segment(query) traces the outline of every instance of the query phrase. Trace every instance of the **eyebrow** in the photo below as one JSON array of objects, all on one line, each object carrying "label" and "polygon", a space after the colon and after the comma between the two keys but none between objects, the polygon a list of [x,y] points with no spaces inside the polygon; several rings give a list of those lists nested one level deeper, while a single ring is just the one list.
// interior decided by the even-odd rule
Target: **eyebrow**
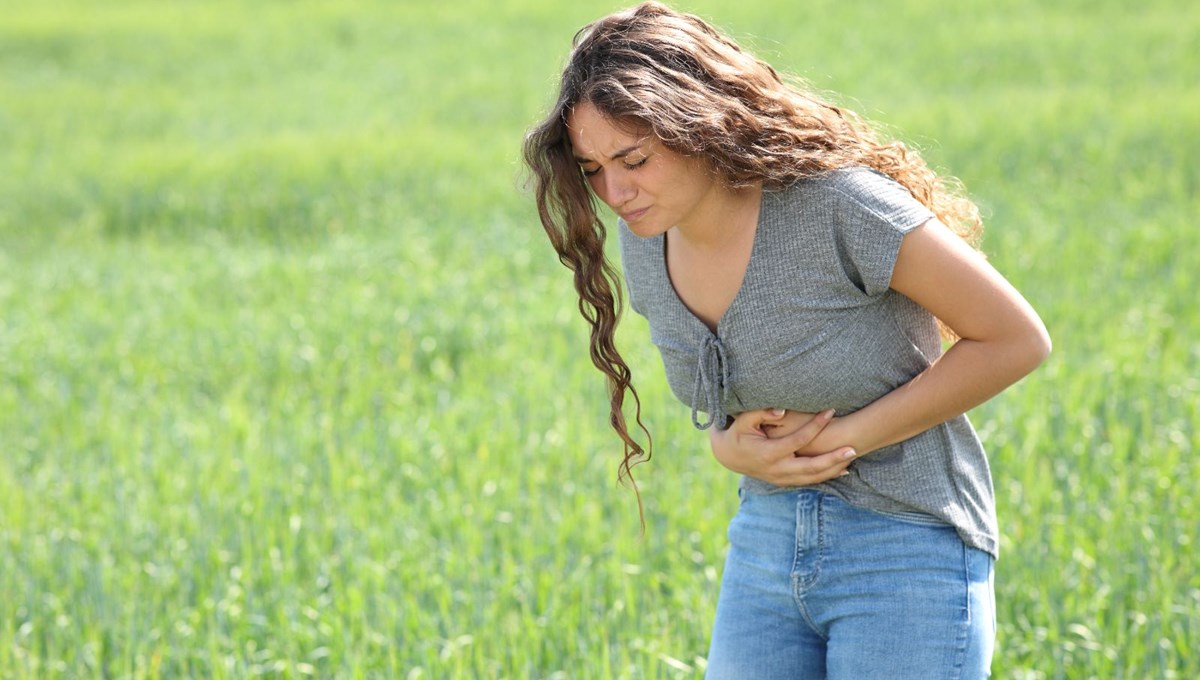
[{"label": "eyebrow", "polygon": [[[639,150],[641,146],[645,143],[646,138],[642,138],[634,145],[619,150],[610,156],[610,160],[615,160],[622,158],[635,151]],[[593,160],[575,155],[574,159],[578,164],[591,163],[596,163]]]}]

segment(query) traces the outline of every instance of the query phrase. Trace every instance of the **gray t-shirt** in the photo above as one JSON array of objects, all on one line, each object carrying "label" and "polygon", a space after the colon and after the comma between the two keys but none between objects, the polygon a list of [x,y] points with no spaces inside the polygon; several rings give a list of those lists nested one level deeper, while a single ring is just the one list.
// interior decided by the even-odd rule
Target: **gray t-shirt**
[{"label": "gray t-shirt", "polygon": [[[639,239],[619,220],[622,263],[632,308],[649,321],[652,342],[659,348],[672,392],[692,409],[694,423],[701,429],[744,411],[776,407],[809,413],[833,408],[839,417],[860,409],[917,376],[942,352],[935,320],[928,311],[888,287],[903,235],[934,215],[897,182],[868,168],[848,168],[805,180],[779,191],[765,190],[749,262],[742,284],[714,333],[685,307],[669,281],[664,251],[665,235]],[[848,475],[814,486],[855,505],[885,513],[930,515],[954,526],[967,545],[998,555],[998,534],[991,478],[986,455],[965,414],[852,462]],[[745,476],[742,486],[757,493],[774,493],[785,489]]]}]

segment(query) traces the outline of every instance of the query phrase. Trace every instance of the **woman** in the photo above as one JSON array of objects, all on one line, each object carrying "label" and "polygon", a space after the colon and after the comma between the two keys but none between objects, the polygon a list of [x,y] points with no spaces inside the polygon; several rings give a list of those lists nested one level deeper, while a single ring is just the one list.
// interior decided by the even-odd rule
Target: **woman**
[{"label": "woman", "polygon": [[[591,359],[609,379],[611,422],[626,446],[620,474],[628,479],[631,464],[649,456],[631,436],[621,408],[628,392],[641,412],[628,368],[612,344],[621,298],[618,276],[603,255],[605,228],[596,212],[593,195],[617,213],[624,274],[632,308],[647,318],[674,394],[691,407],[695,426],[709,429],[713,455],[742,477],[708,658],[710,678],[968,678],[988,676],[994,633],[992,565],[999,546],[987,459],[965,413],[1033,370],[1050,352],[1049,336],[1033,308],[972,246],[982,229],[974,206],[902,144],[885,142],[857,116],[779,78],[775,71],[698,18],[649,2],[604,18],[578,33],[553,111],[525,140],[525,159],[533,173],[540,218],[563,263],[572,269],[583,315],[591,326]],[[953,345],[943,354],[939,329]]]}]

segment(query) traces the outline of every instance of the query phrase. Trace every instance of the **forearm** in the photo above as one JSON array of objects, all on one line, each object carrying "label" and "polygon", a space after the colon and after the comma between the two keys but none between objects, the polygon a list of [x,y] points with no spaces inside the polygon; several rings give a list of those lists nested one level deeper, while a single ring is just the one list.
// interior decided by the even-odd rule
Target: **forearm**
[{"label": "forearm", "polygon": [[907,439],[966,412],[991,398],[1032,371],[1049,354],[1050,344],[1044,329],[1039,327],[1013,338],[983,342],[967,339],[959,340],[927,369],[912,380],[858,411],[835,421],[822,434],[815,447],[851,446],[861,455]]},{"label": "forearm", "polygon": [[[711,428],[710,443],[715,458],[729,470],[781,486],[803,486],[824,482],[843,473],[854,457],[853,451],[846,448],[838,448],[818,455],[796,456],[795,452],[809,445],[832,420],[832,410],[817,414],[800,414],[779,409],[762,409],[740,413],[728,429]],[[778,437],[769,437],[766,432],[782,427],[791,431]],[[791,429],[798,421],[802,421],[801,426]]]},{"label": "forearm", "polygon": [[852,445],[860,455],[909,438],[978,406],[1032,371],[1050,352],[1050,338],[1038,315],[1016,289],[956,235],[934,219],[905,236],[891,278],[892,289],[914,301],[950,327],[962,338],[920,375],[857,412],[834,421],[822,433],[843,438],[818,443],[832,446]]}]

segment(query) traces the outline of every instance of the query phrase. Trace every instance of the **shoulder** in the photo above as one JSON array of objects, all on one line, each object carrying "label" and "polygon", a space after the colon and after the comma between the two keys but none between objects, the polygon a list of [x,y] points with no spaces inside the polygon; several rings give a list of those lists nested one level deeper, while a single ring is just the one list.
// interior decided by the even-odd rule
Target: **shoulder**
[{"label": "shoulder", "polygon": [[874,298],[888,290],[893,267],[904,236],[933,217],[933,213],[893,178],[867,167],[847,167],[802,180],[780,192],[781,203],[776,215],[794,214],[801,225],[806,247],[816,243],[829,245],[824,249],[810,248],[813,258],[830,255],[828,261],[838,276],[843,276],[860,292]]},{"label": "shoulder", "polygon": [[642,238],[633,233],[622,219],[617,219],[617,232],[621,262],[621,269],[624,277],[632,308],[639,314],[646,316],[648,309],[647,305],[649,298],[653,297],[655,276],[654,270],[656,242],[654,238]]},{"label": "shoulder", "polygon": [[863,166],[854,166],[833,170],[807,179],[794,185],[794,188],[811,197],[815,196],[822,197],[827,201],[849,203],[859,205],[869,209],[877,209],[885,205],[899,202],[904,203],[919,203],[905,187],[890,176],[871,168]]},{"label": "shoulder", "polygon": [[856,228],[866,223],[875,223],[906,231],[928,220],[934,214],[910,193],[906,187],[887,175],[865,166],[853,166],[837,169],[803,179],[787,186],[764,194],[764,208],[770,213],[788,221],[813,222],[839,229]]},{"label": "shoulder", "polygon": [[653,238],[643,238],[633,233],[623,219],[618,218],[616,228],[622,261],[626,268],[643,266],[655,245]]},{"label": "shoulder", "polygon": [[835,170],[813,178],[811,191],[822,198],[824,202],[837,210],[837,214],[854,222],[869,221],[878,221],[904,231],[919,225],[934,216],[932,211],[913,196],[907,188],[891,177],[872,168],[857,166]]}]

